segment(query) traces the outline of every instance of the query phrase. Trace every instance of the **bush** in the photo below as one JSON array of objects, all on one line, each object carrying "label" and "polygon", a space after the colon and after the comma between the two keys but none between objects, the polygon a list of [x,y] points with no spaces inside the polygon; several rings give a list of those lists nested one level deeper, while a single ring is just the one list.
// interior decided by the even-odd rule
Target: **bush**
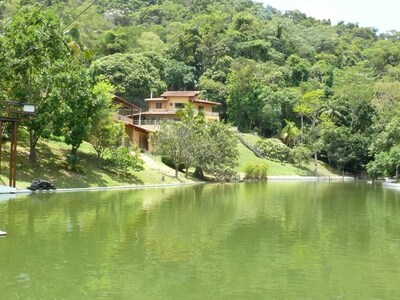
[{"label": "bush", "polygon": [[269,160],[281,162],[286,162],[289,160],[290,154],[290,148],[281,142],[279,139],[272,138],[270,139],[258,140],[257,145],[265,155],[265,158],[269,159]]},{"label": "bush", "polygon": [[245,178],[248,179],[263,179],[267,178],[268,164],[266,163],[247,163],[244,167]]},{"label": "bush", "polygon": [[106,160],[107,164],[117,169],[117,172],[123,175],[127,174],[129,169],[133,169],[135,171],[139,171],[144,169],[143,164],[145,162],[138,157],[137,153],[133,154],[129,148],[123,146],[116,149],[112,151],[110,157]]},{"label": "bush", "polygon": [[293,163],[300,166],[303,164],[301,163],[308,163],[310,160],[312,155],[312,151],[307,147],[304,145],[300,145],[293,147],[290,151],[290,158]]}]

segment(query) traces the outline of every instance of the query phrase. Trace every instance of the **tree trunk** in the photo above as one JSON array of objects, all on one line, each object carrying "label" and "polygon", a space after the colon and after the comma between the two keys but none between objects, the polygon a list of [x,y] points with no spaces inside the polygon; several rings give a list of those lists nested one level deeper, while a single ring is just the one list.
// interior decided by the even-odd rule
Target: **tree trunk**
[{"label": "tree trunk", "polygon": [[188,178],[189,174],[189,166],[187,166],[189,165],[185,166],[185,178]]},{"label": "tree trunk", "polygon": [[304,132],[304,127],[303,129],[304,125],[303,115],[300,115],[301,119],[301,143],[303,143],[303,138],[304,140],[303,136]]},{"label": "tree trunk", "polygon": [[30,136],[29,143],[30,149],[29,158],[31,162],[36,162],[37,158],[36,151],[36,146],[38,139],[38,138],[34,133],[34,131],[30,131]]},{"label": "tree trunk", "polygon": [[317,152],[318,151],[314,150],[314,162],[315,170],[314,168],[315,176],[318,176],[318,161]]},{"label": "tree trunk", "polygon": [[74,146],[72,146],[71,151],[71,155],[77,156],[75,155],[77,155],[77,151],[79,147],[78,145],[78,147]]},{"label": "tree trunk", "polygon": [[194,174],[195,177],[201,180],[205,180],[205,177],[203,172],[201,168],[200,167],[196,167]]},{"label": "tree trunk", "polygon": [[399,170],[400,164],[397,164],[396,167],[396,178],[395,176],[396,179],[396,183],[398,180]]},{"label": "tree trunk", "polygon": [[178,179],[179,167],[179,163],[177,164],[175,164],[175,178]]}]

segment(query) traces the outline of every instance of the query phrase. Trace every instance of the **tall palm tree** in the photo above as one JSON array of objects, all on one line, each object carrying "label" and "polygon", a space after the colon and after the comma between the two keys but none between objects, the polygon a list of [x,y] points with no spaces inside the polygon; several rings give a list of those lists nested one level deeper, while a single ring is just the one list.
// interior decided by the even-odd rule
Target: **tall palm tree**
[{"label": "tall palm tree", "polygon": [[336,101],[327,101],[329,102],[324,103],[320,109],[320,111],[319,111],[321,115],[323,114],[327,115],[332,122],[336,123],[340,123],[340,122],[345,120],[346,118],[344,112],[346,112],[346,107],[345,107]]}]

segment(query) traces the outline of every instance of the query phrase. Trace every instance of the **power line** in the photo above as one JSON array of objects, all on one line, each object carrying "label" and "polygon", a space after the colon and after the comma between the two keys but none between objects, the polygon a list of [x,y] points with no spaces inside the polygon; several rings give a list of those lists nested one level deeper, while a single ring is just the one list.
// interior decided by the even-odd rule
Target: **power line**
[{"label": "power line", "polygon": [[[77,19],[84,13],[99,0],[95,0],[89,5],[77,16],[66,26],[64,28],[62,31],[63,32]],[[28,49],[23,53],[19,56],[17,60],[21,59],[22,58],[26,55],[33,50],[34,50],[34,47],[31,47]],[[17,12],[7,21],[7,23],[15,16],[22,7],[22,5]],[[42,7],[41,6],[40,11],[44,6],[43,4]],[[83,1],[82,3],[84,3]]]},{"label": "power line", "polygon": [[[23,5],[21,5],[17,11],[11,16],[3,26],[4,29],[7,26],[23,7]],[[45,2],[40,6],[39,11],[39,12],[43,10],[43,9],[46,5],[46,2]],[[28,19],[27,23],[29,23],[32,19],[34,17],[32,14],[31,18]]]},{"label": "power line", "polygon": [[99,0],[95,0],[87,7],[79,14],[66,26],[64,28],[62,31],[64,32],[68,27],[84,13]]},{"label": "power line", "polygon": [[[35,50],[35,47],[31,46],[33,47],[31,47],[21,54],[18,58],[19,59],[23,58],[26,55],[33,50]],[[46,2],[45,1],[39,9],[38,12],[42,11],[45,6],[46,6]],[[29,24],[29,23],[32,19],[33,17],[34,19],[34,14],[32,14],[32,15],[28,20],[26,23]],[[11,17],[12,18],[16,15],[18,11]],[[2,27],[4,28],[7,24],[6,24]],[[21,6],[19,10],[23,7]]]},{"label": "power line", "polygon": [[14,18],[23,7],[23,5],[21,5],[18,9],[6,22],[3,26],[4,29],[10,21]]},{"label": "power line", "polygon": [[8,0],[5,0],[0,7],[0,9],[2,9]]},{"label": "power line", "polygon": [[85,0],[82,1],[74,7],[70,13],[76,12],[75,11],[76,9],[84,3],[85,3]]}]

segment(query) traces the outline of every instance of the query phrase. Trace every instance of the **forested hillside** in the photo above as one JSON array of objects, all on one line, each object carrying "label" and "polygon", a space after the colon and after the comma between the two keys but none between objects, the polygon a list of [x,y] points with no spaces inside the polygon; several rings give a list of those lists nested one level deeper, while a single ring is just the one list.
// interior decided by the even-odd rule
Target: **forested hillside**
[{"label": "forested hillside", "polygon": [[[372,177],[394,175],[400,163],[400,32],[389,32],[378,35],[377,30],[350,23],[331,24],[329,20],[317,20],[298,11],[281,12],[249,0],[150,0],[102,0],[86,1],[66,0],[26,1],[4,0],[0,5],[1,29],[0,44],[4,50],[0,55],[0,67],[3,78],[0,84],[0,99],[42,100],[42,115],[30,124],[34,139],[51,134],[63,134],[74,149],[83,140],[82,123],[89,122],[94,103],[85,104],[89,94],[94,92],[86,87],[102,84],[94,95],[101,95],[112,89],[117,94],[138,105],[145,106],[143,99],[167,90],[201,90],[204,98],[222,103],[220,114],[222,119],[235,125],[243,132],[255,132],[266,137],[277,137],[290,148],[323,160],[338,169],[357,174],[367,170]],[[51,99],[64,99],[70,104],[57,106]],[[52,119],[53,126],[42,125]],[[94,118],[102,118],[94,113]]]}]

